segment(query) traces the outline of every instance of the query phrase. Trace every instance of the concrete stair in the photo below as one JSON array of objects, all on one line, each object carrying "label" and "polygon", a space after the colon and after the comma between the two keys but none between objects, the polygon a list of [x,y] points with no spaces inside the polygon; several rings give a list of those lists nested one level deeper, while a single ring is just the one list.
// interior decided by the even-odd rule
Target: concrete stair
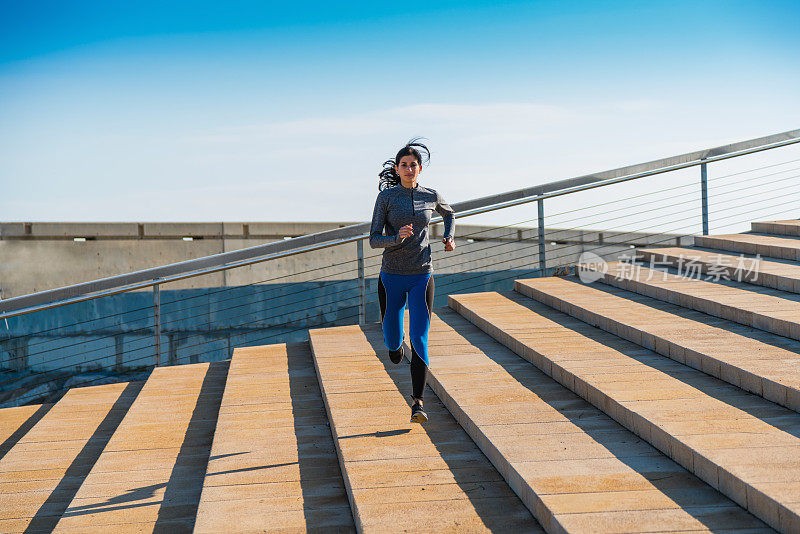
[{"label": "concrete stair", "polygon": [[779,221],[773,221],[751,222],[752,233],[709,236],[695,236],[694,246],[734,252],[741,254],[758,255],[763,257],[780,258],[795,261],[800,259],[800,228],[800,220],[783,220]]},{"label": "concrete stair", "polygon": [[796,461],[800,440],[795,435],[800,427],[800,415],[683,365],[591,326],[518,294],[494,294],[487,300],[484,295],[463,295],[452,298],[452,306],[493,337],[527,359],[554,379],[586,400],[709,484],[777,529],[788,531],[796,528],[798,503],[783,501],[782,494],[799,491],[800,465]]},{"label": "concrete stair", "polygon": [[682,273],[688,274],[697,273],[713,279],[722,279],[748,282],[752,284],[789,292],[800,293],[800,266],[797,262],[785,260],[770,260],[750,255],[737,255],[716,250],[689,248],[668,247],[653,249],[638,249],[637,253],[642,256],[648,266],[657,269],[664,267],[672,267]]},{"label": "concrete stair", "polygon": [[[657,532],[764,529],[762,523],[637,436],[476,327],[465,323],[464,318],[453,312],[444,311],[437,314],[432,327],[435,343],[431,348],[432,387],[434,391],[504,477],[548,532]],[[495,295],[469,295],[487,306],[495,306]]]},{"label": "concrete stair", "polygon": [[134,383],[113,384],[73,389],[42,415],[39,408],[22,421],[23,408],[2,409],[3,426],[8,428],[7,410],[20,425],[19,429],[29,426],[28,432],[22,432],[0,461],[0,532],[52,532],[116,429],[142,385]]},{"label": "concrete stair", "polygon": [[642,248],[636,251],[650,266],[655,268],[672,267],[690,275],[705,274],[715,280],[728,279],[800,294],[800,266],[797,262],[800,252],[800,222],[796,220],[751,223],[754,234],[738,234],[711,236],[695,236],[695,248],[678,247]]},{"label": "concrete stair", "polygon": [[0,459],[44,416],[52,406],[52,404],[43,404],[41,405],[30,405],[13,408],[9,408],[2,411],[3,416],[0,420]]},{"label": "concrete stair", "polygon": [[[435,310],[430,335],[431,373],[424,407],[432,420],[423,425],[410,424],[410,367],[389,363],[379,324],[311,330],[308,342],[237,348],[229,361],[157,368],[146,382],[72,389],[57,404],[0,409],[0,532],[388,532],[800,532],[800,304],[798,263],[759,252],[800,234],[800,220],[753,223],[754,235],[719,237],[762,256],[756,276],[717,280],[738,256],[709,238],[700,248],[638,249],[644,260],[661,258],[666,274],[643,265],[614,264],[591,285],[574,277],[518,280],[512,292],[451,295],[449,308]],[[686,280],[677,273],[683,254],[694,254],[709,280]]]},{"label": "concrete stair", "polygon": [[304,530],[307,525],[319,529],[353,531],[353,521],[324,409],[308,342],[237,349],[231,361],[197,513],[195,532],[260,531],[270,524],[289,530]]},{"label": "concrete stair", "polygon": [[368,532],[383,532],[401,530],[412,532],[468,531],[542,532],[536,521],[454,418],[434,395],[428,393],[425,409],[432,421],[424,425],[410,424],[410,377],[407,365],[394,366],[385,358],[376,358],[376,353],[385,353],[380,325],[365,328],[344,327],[310,331],[310,341],[330,423],[357,530]]},{"label": "concrete stair", "polygon": [[587,323],[745,390],[796,411],[800,411],[800,342],[748,327],[614,287],[581,284],[577,279],[555,278],[516,281],[516,291]]},{"label": "concrete stair", "polygon": [[174,531],[191,531],[197,511],[197,502],[204,477],[228,362],[207,363],[155,369],[128,410],[115,433],[107,443],[56,527],[55,532],[124,529]]},{"label": "concrete stair", "polygon": [[747,254],[757,254],[764,257],[781,258],[795,261],[800,259],[800,240],[796,237],[756,234],[732,234],[730,235],[708,236],[695,236],[695,246]]},{"label": "concrete stair", "polygon": [[752,222],[751,227],[752,231],[758,233],[792,236],[800,236],[800,220],[782,220],[778,221]]},{"label": "concrete stair", "polygon": [[800,296],[793,293],[720,279],[716,281],[686,277],[675,272],[650,269],[643,265],[613,262],[608,265],[608,271],[602,274],[600,279],[603,283],[695,310],[747,326],[800,341]]}]

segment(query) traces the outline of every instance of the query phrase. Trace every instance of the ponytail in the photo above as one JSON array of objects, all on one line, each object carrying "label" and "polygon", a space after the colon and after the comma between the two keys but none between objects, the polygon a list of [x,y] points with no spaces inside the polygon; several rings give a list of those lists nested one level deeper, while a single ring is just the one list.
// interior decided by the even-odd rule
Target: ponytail
[{"label": "ponytail", "polygon": [[400,178],[395,169],[395,164],[394,160],[390,159],[383,163],[383,167],[379,174],[379,191],[385,189],[399,185],[401,182]]}]

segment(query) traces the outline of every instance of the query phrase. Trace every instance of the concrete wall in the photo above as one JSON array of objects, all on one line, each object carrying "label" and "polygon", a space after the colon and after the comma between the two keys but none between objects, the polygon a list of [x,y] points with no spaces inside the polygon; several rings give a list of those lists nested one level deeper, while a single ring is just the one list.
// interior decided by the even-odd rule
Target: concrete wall
[{"label": "concrete wall", "polygon": [[[0,321],[0,407],[33,401],[33,392],[40,391],[44,398],[83,372],[137,373],[159,363],[169,365],[227,359],[234,347],[304,340],[309,328],[358,323],[359,299],[355,243],[351,243],[161,286],[161,336],[156,340],[152,290],[124,293]],[[0,223],[0,284],[5,298],[283,239],[345,225],[351,223],[268,223],[102,224]],[[590,250],[610,259],[631,250],[631,246],[693,244],[693,237],[552,229],[546,231],[547,272],[540,273],[538,231],[530,228],[500,228],[459,225],[456,251],[446,254],[440,241],[441,227],[431,228],[436,281],[436,306],[447,305],[447,294],[512,289],[514,279],[550,274],[556,266],[574,263],[582,252]],[[379,321],[376,278],[380,268],[380,250],[371,250],[365,242],[366,322]]]},{"label": "concrete wall", "polygon": [[[239,249],[348,225],[353,223],[82,223],[0,223],[0,297],[8,298],[45,290]],[[203,278],[181,282],[175,288],[205,287],[226,285],[225,275],[221,273]]]},{"label": "concrete wall", "polygon": [[[8,298],[252,246],[353,224],[352,222],[286,223],[251,222],[243,223],[34,223],[0,223],[0,297]],[[445,273],[467,271],[525,268],[538,260],[537,230],[533,228],[496,228],[481,226],[457,225],[457,250],[452,254],[445,254],[437,238],[442,232],[441,225],[433,225],[431,232],[437,272]],[[169,289],[183,289],[236,286],[245,284],[345,279],[353,278],[356,267],[356,244],[349,244],[169,284]],[[617,243],[622,249],[631,245],[692,243],[691,237],[548,229],[546,235],[550,265],[572,262],[587,246],[603,246],[612,251]],[[378,273],[381,250],[373,250],[365,243],[365,272],[369,275]]]}]

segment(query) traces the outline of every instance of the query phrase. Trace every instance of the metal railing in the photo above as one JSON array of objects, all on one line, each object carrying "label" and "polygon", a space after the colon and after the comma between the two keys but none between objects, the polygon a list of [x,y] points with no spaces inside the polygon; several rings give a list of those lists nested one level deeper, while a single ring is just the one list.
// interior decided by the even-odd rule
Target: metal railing
[{"label": "metal railing", "polygon": [[[48,310],[68,309],[71,305],[126,294],[137,294],[137,304],[118,313],[97,314],[97,318],[114,320],[130,336],[141,334],[141,344],[129,352],[155,353],[155,365],[164,364],[162,342],[165,331],[169,333],[168,363],[177,363],[176,347],[187,346],[193,331],[209,333],[202,328],[207,323],[193,323],[180,339],[174,335],[176,323],[209,315],[208,325],[212,324],[211,297],[229,295],[224,300],[214,300],[214,305],[232,301],[232,305],[214,307],[215,312],[225,316],[228,346],[232,335],[239,336],[247,344],[259,339],[250,334],[262,332],[269,320],[282,315],[292,317],[293,310],[280,312],[281,308],[294,307],[306,301],[315,302],[313,283],[317,283],[326,297],[354,303],[337,309],[338,321],[346,320],[363,324],[368,318],[368,308],[376,302],[366,297],[371,293],[368,282],[375,279],[376,255],[366,256],[362,240],[368,238],[369,222],[238,250],[0,301],[0,322]],[[575,260],[575,247],[591,241],[594,251],[609,250],[611,255],[631,246],[681,243],[682,236],[691,235],[697,216],[693,203],[700,200],[701,233],[709,232],[709,181],[713,189],[715,178],[708,179],[708,164],[800,143],[800,129],[775,135],[531,187],[452,204],[460,223],[466,217],[537,202],[537,217],[511,225],[464,234],[459,230],[460,250],[442,261],[455,262],[479,251],[480,260],[469,260],[481,265],[472,277],[469,269],[457,269],[458,278],[445,274],[437,277],[437,293],[486,286],[488,268],[495,267],[490,277],[494,282],[520,277],[520,273],[546,273],[556,267]],[[562,230],[545,227],[545,201],[552,198],[573,195],[657,175],[678,171],[700,166],[700,198],[691,192],[674,195],[680,201],[673,204],[659,205],[659,209],[680,207],[679,211],[669,214],[681,216],[673,222],[683,224],[674,231],[642,232],[652,228],[652,207],[626,216],[644,215],[636,231],[601,232],[590,241],[575,238],[576,232],[593,232],[587,229],[618,220],[608,216],[610,205],[635,198],[682,188],[688,184],[549,215],[550,224],[566,224]],[[165,302],[160,288],[175,282],[285,259],[351,243],[356,244],[355,258],[340,263],[345,270],[309,280],[313,286],[283,287],[278,276],[238,286],[184,296]],[[28,335],[25,355],[64,351],[64,347],[47,349],[48,345],[63,341],[64,324],[6,338],[10,345]],[[326,313],[309,306],[305,311],[306,324],[316,321],[327,322]],[[717,193],[721,196],[741,191],[749,204],[753,201],[753,185]],[[120,330],[108,331],[96,329],[88,331],[99,340],[121,335]],[[180,319],[168,308],[179,302],[182,313],[198,308],[199,313]],[[770,182],[763,182],[766,175],[745,179],[741,183],[758,180],[762,183],[784,183],[798,176],[775,178]],[[261,306],[275,314],[251,320],[254,306]],[[281,325],[291,333],[295,325],[290,318],[280,324],[276,318],[270,329]],[[141,290],[152,288],[151,304],[145,304]],[[587,213],[596,207],[605,219],[593,220]],[[788,192],[783,191],[780,195],[756,201],[786,200]],[[510,239],[496,237],[503,228],[509,229]],[[91,351],[103,352],[98,348],[85,351],[86,361],[93,362]],[[522,224],[536,220],[535,228],[518,228]],[[82,341],[65,347],[90,346],[90,341]],[[355,265],[355,278],[347,277],[352,261]],[[339,282],[324,279],[337,276],[347,276]],[[338,265],[326,265],[318,269],[326,272]],[[235,296],[236,290],[250,290],[243,296]],[[216,341],[204,339],[199,344],[213,345]],[[40,337],[46,341],[31,342],[32,337]],[[276,287],[262,288],[263,283],[272,283]],[[152,314],[152,325],[144,320]],[[84,323],[95,320],[89,314]],[[29,351],[38,347],[42,349],[34,354]],[[573,218],[558,220],[562,214]],[[197,304],[205,298],[209,304]],[[117,347],[117,361],[122,350]],[[65,326],[81,325],[80,321]],[[580,225],[567,224],[579,220]],[[145,342],[150,334],[152,342]],[[431,223],[442,221],[437,217]],[[141,317],[131,316],[141,312]]]},{"label": "metal railing", "polygon": [[[370,223],[362,223],[287,240],[214,255],[46,291],[0,301],[0,319],[98,297],[155,286],[160,284],[208,274],[338,245],[368,238]],[[532,202],[538,203],[540,229],[544,228],[543,204],[546,199],[670,172],[695,166],[701,166],[701,182],[703,189],[703,229],[708,230],[708,209],[706,187],[707,164],[714,162],[790,145],[800,142],[800,129],[765,137],[578,177],[549,183],[458,203],[451,205],[460,219],[466,217]],[[441,222],[441,217],[433,217],[431,223]]]}]

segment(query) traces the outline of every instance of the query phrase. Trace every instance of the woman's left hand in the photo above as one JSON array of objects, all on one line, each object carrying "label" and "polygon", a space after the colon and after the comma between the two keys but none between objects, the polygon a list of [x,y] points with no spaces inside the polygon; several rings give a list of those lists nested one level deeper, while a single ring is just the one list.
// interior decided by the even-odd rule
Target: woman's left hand
[{"label": "woman's left hand", "polygon": [[444,243],[445,247],[445,251],[453,251],[455,247],[455,243],[453,237],[448,237],[450,238],[443,238],[442,241]]}]

